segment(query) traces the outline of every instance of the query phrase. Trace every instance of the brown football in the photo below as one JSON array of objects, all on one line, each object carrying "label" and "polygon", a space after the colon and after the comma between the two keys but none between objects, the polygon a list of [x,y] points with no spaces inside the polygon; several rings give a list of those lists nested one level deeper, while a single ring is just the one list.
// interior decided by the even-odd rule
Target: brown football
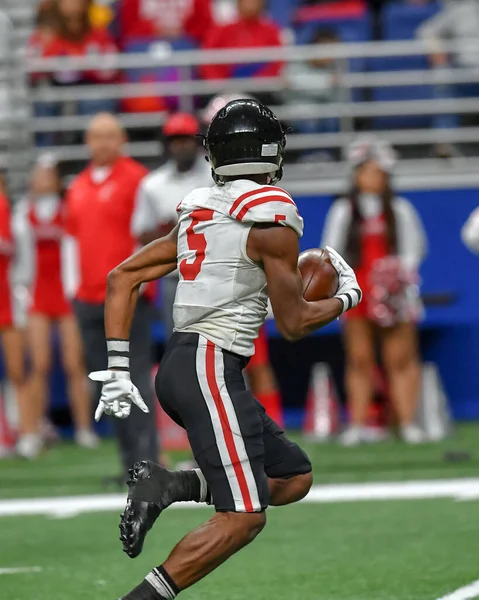
[{"label": "brown football", "polygon": [[335,295],[338,289],[339,280],[338,275],[331,262],[327,250],[320,248],[305,250],[299,255],[298,266],[303,279],[303,295],[306,301],[316,301],[331,298]]}]

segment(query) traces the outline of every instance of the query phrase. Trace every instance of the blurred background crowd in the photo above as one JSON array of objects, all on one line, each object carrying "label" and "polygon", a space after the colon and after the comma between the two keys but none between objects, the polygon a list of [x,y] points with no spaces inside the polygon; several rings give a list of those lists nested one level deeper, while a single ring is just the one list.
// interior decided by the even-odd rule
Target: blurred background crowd
[{"label": "blurred background crowd", "polygon": [[[479,382],[476,364],[479,356],[478,262],[479,236],[478,190],[479,186],[479,0],[5,0],[0,7],[0,330],[3,352],[0,409],[0,451],[34,459],[62,434],[86,449],[96,448],[109,425],[92,426],[92,405],[99,391],[88,385],[86,372],[107,368],[102,316],[107,273],[137,248],[170,231],[176,220],[176,206],[191,189],[213,184],[199,139],[216,111],[232,98],[252,96],[269,104],[290,131],[284,186],[293,194],[307,225],[301,248],[328,244],[339,250],[356,268],[366,299],[348,318],[293,348],[278,338],[272,319],[264,326],[247,373],[251,387],[275,419],[289,427],[300,427],[317,440],[337,435],[344,445],[379,442],[396,429],[402,441],[414,444],[438,439],[448,434],[451,418],[479,419]],[[177,280],[176,273],[145,289],[136,311],[131,340],[132,376],[152,411],[149,416],[135,410],[130,420],[114,424],[125,471],[136,459],[159,458],[158,430],[163,450],[186,443],[174,426],[155,410],[151,375],[172,330],[171,312]]]}]

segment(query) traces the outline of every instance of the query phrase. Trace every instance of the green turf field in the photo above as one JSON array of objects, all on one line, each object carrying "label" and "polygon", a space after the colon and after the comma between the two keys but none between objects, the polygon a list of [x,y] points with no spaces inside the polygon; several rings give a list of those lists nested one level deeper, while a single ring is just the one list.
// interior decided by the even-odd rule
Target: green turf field
[{"label": "green turf field", "polygon": [[[204,581],[180,596],[186,600],[434,600],[479,579],[479,503],[477,497],[468,501],[449,499],[359,501],[299,505],[268,510],[268,526],[254,543]],[[168,510],[150,533],[143,555],[132,561],[123,554],[118,539],[118,511],[83,514],[69,518],[56,518],[41,516],[12,516],[0,518],[0,600],[114,600],[138,583],[151,567],[160,564],[179,537],[212,514],[209,508],[196,510]],[[338,448],[334,445],[308,445],[315,469],[315,483],[330,483],[419,479],[436,480],[478,476],[479,457],[477,437],[479,426],[467,426],[457,431],[454,439],[446,443],[412,448],[393,442],[351,449]],[[117,464],[113,444],[107,443],[97,452],[81,452],[69,445],[56,448],[35,463],[21,463],[11,460],[0,462],[0,499],[27,498],[119,492],[102,488],[100,477],[116,472]],[[448,464],[441,458],[446,450],[469,450],[473,460]],[[5,568],[38,567],[37,572],[5,574]],[[464,595],[456,600],[479,597],[479,589],[476,595]]]}]

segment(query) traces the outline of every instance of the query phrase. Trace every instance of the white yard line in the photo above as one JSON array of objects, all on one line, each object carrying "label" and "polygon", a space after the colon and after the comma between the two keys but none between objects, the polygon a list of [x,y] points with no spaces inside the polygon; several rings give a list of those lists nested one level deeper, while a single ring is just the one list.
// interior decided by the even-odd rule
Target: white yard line
[{"label": "white yard line", "polygon": [[479,478],[465,478],[463,479],[387,482],[349,484],[314,486],[304,501],[314,503],[349,502],[380,500],[403,500],[437,498],[451,498],[457,500],[479,498]]},{"label": "white yard line", "polygon": [[[456,500],[473,499],[479,499],[479,479],[475,478],[468,479],[367,483],[332,485],[315,485],[303,502],[308,503],[320,503],[424,499],[433,498],[448,498]],[[122,510],[125,504],[126,494],[110,494],[106,495],[97,495],[43,498],[0,500],[0,516],[43,515],[58,518],[66,518],[86,513]],[[176,509],[203,508],[207,505],[192,502],[174,504],[171,508]]]},{"label": "white yard line", "polygon": [[6,567],[4,568],[0,567],[0,575],[20,574],[29,573],[38,573],[42,571],[42,568],[38,566],[33,566],[31,567]]},{"label": "white yard line", "polygon": [[460,588],[451,593],[441,597],[436,600],[471,600],[479,597],[479,580],[477,580],[466,586]]}]

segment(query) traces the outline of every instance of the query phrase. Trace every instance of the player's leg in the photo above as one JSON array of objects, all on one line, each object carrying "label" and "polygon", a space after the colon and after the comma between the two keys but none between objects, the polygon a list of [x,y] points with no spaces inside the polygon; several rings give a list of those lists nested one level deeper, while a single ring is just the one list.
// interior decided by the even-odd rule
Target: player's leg
[{"label": "player's leg", "polygon": [[223,563],[234,554],[254,540],[264,527],[266,523],[266,516],[264,512],[250,513],[218,512],[205,523],[186,535],[177,545],[163,564],[153,569],[139,585],[121,600],[169,600],[174,598],[183,590],[191,586],[206,576]]},{"label": "player's leg", "polygon": [[273,506],[280,506],[297,502],[306,496],[310,489],[313,481],[311,463],[307,455],[298,445],[287,438],[282,429],[267,413],[262,405],[257,401],[257,408],[263,427],[264,460],[270,497],[269,503]]},{"label": "player's leg", "polygon": [[27,336],[31,362],[31,370],[28,384],[29,388],[30,404],[30,409],[35,416],[37,424],[36,428],[38,432],[47,413],[48,383],[51,367],[52,358],[51,343],[51,326],[50,319],[45,315],[35,313],[30,315],[28,323]]},{"label": "player's leg", "polygon": [[[225,384],[230,397],[235,398],[238,404],[254,407],[261,422],[264,458],[264,466],[269,492],[269,504],[277,506],[289,504],[300,500],[309,492],[312,482],[312,467],[309,459],[302,449],[295,443],[288,439],[279,425],[268,414],[263,404],[253,397],[251,391],[245,389],[243,377],[229,377]],[[229,360],[227,355],[226,360],[227,365]]]},{"label": "player's leg", "polygon": [[382,332],[382,351],[384,365],[389,379],[391,400],[395,409],[400,425],[401,434],[404,440],[410,443],[417,443],[423,441],[423,434],[414,424],[420,392],[420,380],[421,376],[418,343],[416,327],[413,323],[404,323]]},{"label": "player's leg", "polygon": [[[178,591],[190,586],[213,570],[234,553],[254,539],[264,526],[266,518],[263,512],[267,505],[269,496],[267,480],[264,470],[264,450],[261,419],[255,401],[245,387],[242,371],[242,359],[231,354],[223,352],[206,340],[196,335],[179,334],[172,339],[178,343],[164,358],[157,381],[160,401],[167,410],[172,406],[186,427],[194,454],[209,488],[218,513],[205,524],[189,534],[177,545],[163,565],[150,573],[142,584],[127,596],[125,600],[173,598]],[[240,395],[229,385],[236,382],[242,385]]]},{"label": "player's leg", "polygon": [[61,356],[64,369],[67,378],[69,397],[75,430],[75,441],[81,446],[87,448],[95,448],[98,444],[98,439],[92,428],[92,399],[89,392],[83,357],[83,348],[77,322],[73,314],[68,314],[59,319],[58,326],[60,336]]},{"label": "player's leg", "polygon": [[342,434],[341,441],[346,445],[352,445],[362,441],[363,431],[368,415],[368,411],[373,395],[373,378],[375,362],[374,343],[374,334],[372,326],[368,320],[361,318],[351,318],[344,321],[344,338],[346,358],[346,388],[350,421],[350,427]]},{"label": "player's leg", "polygon": [[[201,470],[197,469],[186,471],[171,472],[156,464],[144,462],[134,466],[131,474],[129,498],[121,523],[121,538],[125,552],[133,558],[140,554],[147,533],[163,510],[174,502],[182,501],[211,502],[211,494]],[[265,413],[264,407],[256,401],[245,387],[243,376],[228,379],[228,393],[243,405],[255,406],[262,423],[265,457],[268,490],[270,494],[270,504],[279,506],[298,501],[308,493],[312,483],[311,463],[305,453],[294,443],[287,439],[280,427]],[[171,418],[181,426],[185,425],[167,401],[163,400],[162,405]],[[175,366],[168,360],[170,353],[166,352],[159,375],[165,372],[174,372]],[[157,378],[157,390],[161,400],[161,388]]]}]

